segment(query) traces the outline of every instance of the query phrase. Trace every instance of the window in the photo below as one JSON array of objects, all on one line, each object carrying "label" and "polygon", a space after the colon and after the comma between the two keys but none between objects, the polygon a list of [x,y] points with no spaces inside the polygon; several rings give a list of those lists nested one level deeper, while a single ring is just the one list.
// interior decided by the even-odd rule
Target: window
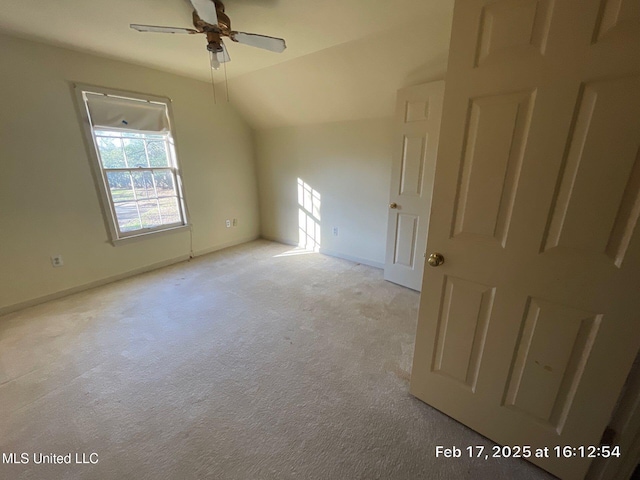
[{"label": "window", "polygon": [[169,99],[165,99],[110,91],[96,88],[76,86],[79,99],[82,103],[82,114],[91,146],[96,179],[113,241],[185,227],[187,223],[184,197],[171,128]]}]

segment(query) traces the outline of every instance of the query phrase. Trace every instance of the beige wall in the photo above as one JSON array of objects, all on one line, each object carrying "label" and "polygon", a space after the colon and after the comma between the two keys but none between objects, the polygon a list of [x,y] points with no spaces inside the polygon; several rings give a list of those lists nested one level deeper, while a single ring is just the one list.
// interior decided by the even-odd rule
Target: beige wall
[{"label": "beige wall", "polygon": [[[196,254],[255,238],[259,232],[259,222],[252,131],[231,105],[225,104],[213,105],[210,84],[133,65],[0,35],[0,63],[3,67],[0,77],[0,289],[0,312],[12,306],[189,255],[190,247],[189,232],[174,233],[115,247],[109,243],[74,102],[71,81],[171,97],[173,106],[179,160],[183,169],[187,200],[193,226],[193,249]],[[49,257],[55,254],[62,254],[65,265],[61,268],[52,268]],[[225,218],[239,219],[239,227],[226,229]]]},{"label": "beige wall", "polygon": [[316,124],[340,121],[392,117],[398,89],[444,78],[447,66],[453,2],[438,1],[432,16],[418,18],[402,27],[380,32],[368,37],[341,44],[235,78],[230,81],[231,97],[245,118],[257,129]]},{"label": "beige wall", "polygon": [[[322,194],[321,243],[323,252],[380,266],[384,263],[391,165],[391,149],[394,108],[398,89],[444,78],[447,64],[453,2],[428,2],[430,11],[427,16],[418,16],[398,27],[353,40],[234,78],[230,82],[231,97],[244,117],[256,129],[262,233],[265,237],[291,243],[298,242],[298,211],[296,185],[298,176]],[[333,226],[340,228],[338,238],[332,235]]]},{"label": "beige wall", "polygon": [[[362,120],[260,130],[256,135],[262,233],[267,238],[298,244],[298,204],[297,179],[300,178],[321,194],[321,252],[380,266],[384,263],[388,199],[390,184],[391,162],[392,118]],[[333,236],[333,227],[338,227],[338,236]]]}]

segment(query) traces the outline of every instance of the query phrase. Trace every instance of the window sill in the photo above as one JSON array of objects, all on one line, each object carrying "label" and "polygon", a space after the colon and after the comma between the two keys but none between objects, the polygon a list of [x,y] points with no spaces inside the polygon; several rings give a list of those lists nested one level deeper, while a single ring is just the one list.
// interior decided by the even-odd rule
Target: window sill
[{"label": "window sill", "polygon": [[138,234],[116,239],[111,240],[112,246],[119,246],[128,244],[155,237],[161,236],[167,234],[185,231],[189,231],[191,228],[191,226],[187,224],[161,230],[157,230]]}]

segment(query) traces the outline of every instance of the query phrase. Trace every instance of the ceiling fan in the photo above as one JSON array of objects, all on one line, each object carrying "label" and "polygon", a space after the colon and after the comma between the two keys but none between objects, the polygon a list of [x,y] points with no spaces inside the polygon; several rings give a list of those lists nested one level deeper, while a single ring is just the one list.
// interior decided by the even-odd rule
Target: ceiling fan
[{"label": "ceiling fan", "polygon": [[157,26],[133,24],[129,25],[132,29],[142,32],[149,32],[179,34],[205,34],[207,38],[207,49],[210,53],[211,66],[215,69],[219,68],[221,63],[229,62],[230,58],[221,37],[227,37],[236,42],[280,53],[286,49],[285,39],[231,30],[231,20],[225,13],[225,7],[221,0],[189,0],[194,9],[193,14],[193,24],[196,29],[186,28]]}]

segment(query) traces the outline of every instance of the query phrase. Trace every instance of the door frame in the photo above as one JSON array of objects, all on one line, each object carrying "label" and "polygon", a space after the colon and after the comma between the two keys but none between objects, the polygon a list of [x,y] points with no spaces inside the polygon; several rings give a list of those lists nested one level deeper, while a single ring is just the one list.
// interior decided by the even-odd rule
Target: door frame
[{"label": "door frame", "polygon": [[630,479],[634,471],[640,464],[640,352],[627,380],[626,385],[614,411],[610,425],[615,431],[615,435],[611,444],[620,446],[621,457],[598,458],[592,464],[585,478],[587,480],[626,480]]}]

